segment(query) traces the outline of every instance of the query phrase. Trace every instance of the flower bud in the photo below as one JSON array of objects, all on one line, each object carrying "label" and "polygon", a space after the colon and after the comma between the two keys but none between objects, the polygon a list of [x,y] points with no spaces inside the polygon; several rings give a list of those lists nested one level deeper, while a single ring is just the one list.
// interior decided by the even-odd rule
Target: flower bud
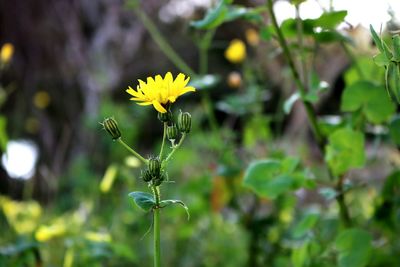
[{"label": "flower bud", "polygon": [[141,172],[141,178],[146,182],[150,182],[152,180],[152,176],[149,170],[147,169]]},{"label": "flower bud", "polygon": [[161,163],[158,157],[153,157],[149,159],[148,165],[148,169],[151,175],[157,177],[159,176],[161,167]]},{"label": "flower bud", "polygon": [[181,112],[178,117],[178,127],[181,132],[185,133],[189,133],[191,128],[191,117],[190,113],[186,112],[183,113]]},{"label": "flower bud", "polygon": [[167,138],[170,140],[176,140],[178,137],[179,132],[178,129],[174,123],[172,126],[168,126],[167,129]]},{"label": "flower bud", "polygon": [[118,127],[117,123],[114,118],[108,118],[104,120],[102,124],[105,130],[112,136],[113,140],[115,140],[121,137],[121,133]]},{"label": "flower bud", "polygon": [[158,177],[157,177],[152,180],[152,182],[154,186],[158,186],[162,184],[162,183],[165,179],[166,176],[165,173],[160,174]]},{"label": "flower bud", "polygon": [[158,112],[158,119],[162,122],[170,122],[172,119],[172,113],[168,108],[167,112],[164,113]]}]

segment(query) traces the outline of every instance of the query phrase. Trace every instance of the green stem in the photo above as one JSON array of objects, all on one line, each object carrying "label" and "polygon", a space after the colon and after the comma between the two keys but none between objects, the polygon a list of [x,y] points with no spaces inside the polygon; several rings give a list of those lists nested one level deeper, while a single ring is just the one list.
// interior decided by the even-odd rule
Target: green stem
[{"label": "green stem", "polygon": [[159,160],[162,161],[163,151],[165,143],[166,137],[167,126],[167,122],[164,122],[163,135],[163,137],[161,147],[159,156]]},{"label": "green stem", "polygon": [[153,21],[148,17],[144,11],[138,7],[134,9],[134,11],[150,34],[153,39],[157,44],[166,56],[171,60],[173,64],[183,72],[190,76],[194,76],[195,72],[185,63],[183,59],[179,56],[157,28]]},{"label": "green stem", "polygon": [[182,144],[186,136],[186,132],[185,134],[184,132],[178,144],[173,147],[173,149],[170,153],[165,160],[164,162],[163,160],[163,164],[167,164],[168,162],[171,158],[177,149],[179,149],[179,148]]},{"label": "green stem", "polygon": [[[268,9],[271,20],[277,34],[278,40],[283,50],[285,56],[290,68],[296,84],[300,93],[302,102],[305,107],[309,121],[310,121],[313,132],[322,153],[325,153],[324,148],[326,140],[323,136],[319,127],[317,123],[317,117],[314,109],[312,105],[304,99],[306,93],[306,89],[305,85],[301,82],[300,76],[296,68],[290,51],[286,41],[280,28],[277,22],[273,9],[273,5],[272,0],[267,0]],[[338,182],[336,188],[340,192],[336,199],[339,205],[341,218],[345,225],[347,227],[351,225],[351,220],[348,209],[346,205],[343,190],[343,178],[341,177]],[[334,177],[329,167],[328,168],[329,176],[333,181]]]},{"label": "green stem", "polygon": [[208,72],[208,53],[210,45],[215,33],[215,29],[214,29],[207,31],[202,37],[200,41],[199,48],[199,72],[202,76]]},{"label": "green stem", "polygon": [[140,160],[144,163],[147,164],[148,162],[149,161],[144,158],[138,153],[130,147],[120,138],[119,137],[118,141],[120,144],[124,146],[127,150],[133,154]]},{"label": "green stem", "polygon": [[308,74],[306,61],[303,48],[304,47],[303,34],[303,22],[300,16],[300,14],[299,5],[296,5],[296,18],[297,36],[300,53],[300,71],[303,78],[302,82],[306,89],[307,91],[308,87],[308,79],[307,74]]},{"label": "green stem", "polygon": [[345,202],[345,195],[343,191],[343,182],[344,176],[340,177],[337,184],[336,189],[338,193],[336,200],[339,206],[339,211],[341,220],[346,228],[350,228],[352,225],[352,221],[350,216],[349,211]]},{"label": "green stem", "polygon": [[154,209],[153,210],[154,231],[154,267],[160,267],[161,265],[161,255],[160,234],[160,207],[159,209],[160,201],[160,196],[159,187],[158,186],[152,188],[154,197],[156,204]]},{"label": "green stem", "polygon": [[302,102],[304,106],[309,120],[311,125],[312,130],[319,146],[322,150],[325,144],[325,141],[317,123],[317,118],[313,107],[310,102],[305,101],[306,89],[304,85],[301,81],[300,76],[296,68],[290,51],[286,41],[280,28],[277,22],[275,14],[273,10],[273,5],[272,0],[267,0],[268,11],[272,21],[273,26],[277,34],[278,40],[283,50],[284,55],[287,60],[293,76],[296,85],[300,93]]},{"label": "green stem", "polygon": [[206,112],[209,123],[212,130],[213,131],[216,133],[219,131],[219,128],[217,120],[214,112],[212,103],[209,95],[207,91],[203,91],[202,94],[202,105],[203,105]]}]

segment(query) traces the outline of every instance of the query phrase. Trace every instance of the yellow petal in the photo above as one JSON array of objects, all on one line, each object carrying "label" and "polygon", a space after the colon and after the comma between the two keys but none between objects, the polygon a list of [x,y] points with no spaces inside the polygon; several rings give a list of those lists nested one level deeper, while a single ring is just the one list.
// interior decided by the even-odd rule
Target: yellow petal
[{"label": "yellow petal", "polygon": [[164,80],[166,83],[167,84],[171,84],[173,81],[173,77],[171,73],[172,72],[167,72],[165,76]]},{"label": "yellow petal", "polygon": [[174,103],[175,102],[177,97],[175,96],[170,96],[169,95],[168,100],[170,103]]},{"label": "yellow petal", "polygon": [[158,101],[154,100],[152,103],[154,107],[158,112],[162,113],[166,113],[167,111]]},{"label": "yellow petal", "polygon": [[188,92],[195,92],[195,88],[191,86],[187,86],[189,87],[186,87],[182,89],[179,90],[179,92],[178,96],[182,95]]},{"label": "yellow petal", "polygon": [[139,102],[136,104],[143,106],[152,105],[152,102]]}]

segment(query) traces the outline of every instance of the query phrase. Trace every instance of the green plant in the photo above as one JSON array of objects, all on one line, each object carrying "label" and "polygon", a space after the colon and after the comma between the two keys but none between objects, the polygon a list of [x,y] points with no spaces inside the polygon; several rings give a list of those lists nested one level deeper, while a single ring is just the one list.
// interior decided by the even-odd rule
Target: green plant
[{"label": "green plant", "polygon": [[[111,135],[112,139],[117,141],[136,157],[144,163],[145,167],[141,173],[141,179],[147,183],[152,193],[137,191],[131,192],[129,195],[139,208],[147,212],[153,212],[154,246],[154,266],[157,267],[161,266],[160,225],[160,209],[164,208],[172,204],[178,204],[182,206],[187,213],[189,220],[189,214],[187,206],[181,200],[167,199],[163,200],[161,197],[161,185],[166,182],[170,182],[167,169],[168,165],[174,154],[181,146],[186,136],[191,131],[191,116],[189,112],[180,113],[176,123],[170,107],[178,97],[188,92],[195,91],[194,87],[187,85],[189,78],[185,78],[184,74],[180,73],[175,80],[169,71],[163,78],[159,75],[147,78],[147,82],[139,81],[139,85],[135,91],[130,87],[125,91],[133,96],[130,100],[137,101],[139,105],[153,105],[158,112],[158,118],[163,125],[163,137],[159,154],[146,159],[125,143],[122,139],[122,135],[114,118],[107,118],[102,123],[104,129]],[[165,156],[164,149],[167,137],[171,143],[171,151]]]}]

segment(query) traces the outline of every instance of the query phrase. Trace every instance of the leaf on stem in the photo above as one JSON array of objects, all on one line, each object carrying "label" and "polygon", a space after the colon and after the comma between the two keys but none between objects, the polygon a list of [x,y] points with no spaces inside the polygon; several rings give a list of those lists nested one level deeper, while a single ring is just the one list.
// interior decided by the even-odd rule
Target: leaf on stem
[{"label": "leaf on stem", "polygon": [[149,212],[156,204],[153,195],[149,193],[137,191],[129,193],[129,197],[131,197],[134,201],[137,206],[143,210],[147,212]]},{"label": "leaf on stem", "polygon": [[163,200],[160,202],[160,206],[161,208],[166,207],[172,204],[178,204],[184,208],[187,215],[187,219],[190,220],[190,215],[189,210],[185,203],[183,201],[179,200],[174,200],[168,199],[170,200]]}]

